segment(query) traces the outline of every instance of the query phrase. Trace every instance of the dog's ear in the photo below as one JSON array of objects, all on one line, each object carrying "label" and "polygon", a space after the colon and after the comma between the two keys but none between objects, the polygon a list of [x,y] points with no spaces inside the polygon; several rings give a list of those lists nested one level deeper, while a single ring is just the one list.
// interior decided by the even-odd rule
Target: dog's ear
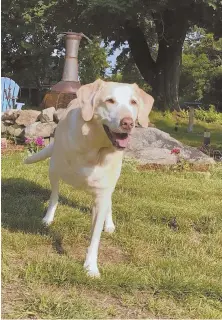
[{"label": "dog's ear", "polygon": [[148,127],[149,119],[149,113],[150,113],[154,102],[154,98],[150,95],[146,93],[146,92],[139,88],[137,84],[133,84],[134,87],[139,97],[140,105],[139,103],[138,117],[138,121],[140,125],[144,128],[146,128]]},{"label": "dog's ear", "polygon": [[77,92],[77,96],[78,102],[81,108],[81,112],[83,120],[85,121],[89,121],[92,119],[94,111],[94,102],[93,104],[94,97],[97,92],[102,85],[103,83],[103,81],[99,79],[94,82],[89,84],[83,85]]}]

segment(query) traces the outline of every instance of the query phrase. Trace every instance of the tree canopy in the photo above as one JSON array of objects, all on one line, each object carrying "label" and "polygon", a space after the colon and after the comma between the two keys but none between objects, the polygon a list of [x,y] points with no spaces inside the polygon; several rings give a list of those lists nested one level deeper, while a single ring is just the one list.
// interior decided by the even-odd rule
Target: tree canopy
[{"label": "tree canopy", "polygon": [[[121,69],[123,80],[127,79],[126,74],[131,64],[131,79],[145,81],[148,88],[152,88],[152,93],[156,100],[156,106],[161,109],[171,108],[179,109],[179,82],[183,47],[186,36],[191,30],[194,25],[204,28],[213,38],[218,40],[222,33],[221,23],[222,17],[222,3],[218,0],[187,0],[183,2],[176,0],[87,0],[52,0],[42,1],[14,0],[10,1],[2,0],[2,73],[40,83],[44,77],[58,81],[62,63],[61,56],[56,57],[51,56],[55,48],[61,53],[65,44],[57,39],[57,35],[61,32],[70,30],[85,33],[90,37],[97,37],[103,40],[107,46],[113,40],[113,50],[128,41],[130,52],[124,51],[118,62],[119,66],[122,58],[122,65]],[[106,61],[107,51],[95,43],[91,48],[88,44],[81,45],[80,50],[81,61],[80,66],[80,73],[83,83],[88,82],[99,76],[103,76],[107,66]],[[184,64],[189,65],[189,57],[183,57]],[[123,66],[125,60],[128,64]],[[94,58],[98,54],[98,59]]]}]

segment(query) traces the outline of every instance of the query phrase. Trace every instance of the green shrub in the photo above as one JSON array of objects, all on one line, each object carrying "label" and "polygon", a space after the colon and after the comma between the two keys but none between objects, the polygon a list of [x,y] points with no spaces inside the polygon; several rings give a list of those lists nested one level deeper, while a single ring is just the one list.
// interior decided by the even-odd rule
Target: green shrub
[{"label": "green shrub", "polygon": [[205,110],[201,108],[195,110],[195,117],[198,121],[199,120],[207,122],[216,122],[220,124],[222,124],[222,113],[218,113],[216,110],[214,105],[210,105],[209,110]]}]

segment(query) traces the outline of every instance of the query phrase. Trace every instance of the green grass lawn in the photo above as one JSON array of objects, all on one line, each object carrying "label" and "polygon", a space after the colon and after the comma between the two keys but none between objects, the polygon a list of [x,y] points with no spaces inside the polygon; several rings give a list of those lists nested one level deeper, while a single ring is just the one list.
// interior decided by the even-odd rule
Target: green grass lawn
[{"label": "green grass lawn", "polygon": [[47,173],[48,161],[28,166],[22,165],[23,153],[2,157],[2,265],[3,293],[2,318],[45,318],[49,319],[94,318],[222,318],[222,170],[221,166],[214,167],[209,175],[188,172],[180,173],[150,171],[138,172],[135,166],[128,163],[124,165],[122,174],[113,196],[113,209],[116,231],[112,236],[103,233],[100,246],[99,261],[101,279],[89,279],[83,270],[86,248],[89,243],[91,197],[61,183],[60,200],[54,224],[48,229],[42,226],[41,221],[47,206],[50,193]]},{"label": "green grass lawn", "polygon": [[187,132],[188,122],[188,118],[179,118],[179,125],[177,133],[174,129],[176,122],[175,117],[172,116],[172,114],[168,114],[167,113],[165,117],[162,112],[152,111],[150,117],[151,122],[154,123],[157,128],[164,131],[168,133],[176,139],[180,141],[185,144],[195,147],[200,147],[203,143],[203,135],[205,128],[211,132],[211,145],[216,149],[222,150],[222,124],[213,122],[209,123],[197,120],[194,121],[194,125],[193,132],[189,133]]}]

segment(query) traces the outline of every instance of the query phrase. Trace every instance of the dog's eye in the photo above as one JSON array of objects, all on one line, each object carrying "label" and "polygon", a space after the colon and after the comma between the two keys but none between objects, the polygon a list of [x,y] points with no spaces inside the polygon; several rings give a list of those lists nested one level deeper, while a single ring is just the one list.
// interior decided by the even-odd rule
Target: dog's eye
[{"label": "dog's eye", "polygon": [[133,99],[129,102],[133,105],[137,105],[137,104],[136,100]]},{"label": "dog's eye", "polygon": [[114,104],[115,103],[114,99],[110,98],[111,99],[107,99],[106,102],[109,103]]}]

